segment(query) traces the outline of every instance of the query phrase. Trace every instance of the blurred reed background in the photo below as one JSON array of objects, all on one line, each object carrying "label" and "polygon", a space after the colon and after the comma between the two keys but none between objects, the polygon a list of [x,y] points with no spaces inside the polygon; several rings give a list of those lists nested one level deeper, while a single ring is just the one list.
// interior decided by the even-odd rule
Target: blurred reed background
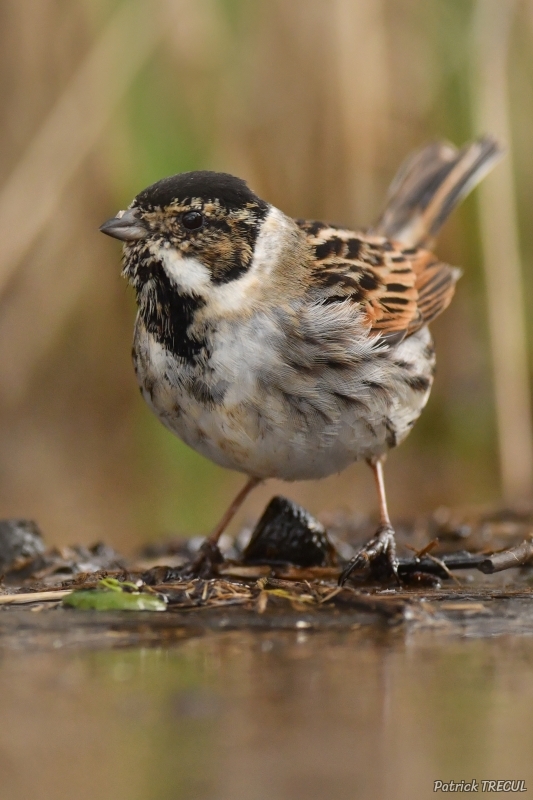
[{"label": "blurred reed background", "polygon": [[[351,226],[370,224],[380,209],[388,183],[404,156],[430,139],[445,138],[459,144],[486,130],[504,137],[509,156],[477,197],[468,199],[447,225],[437,248],[441,258],[465,268],[453,305],[433,327],[440,364],[430,404],[407,442],[388,459],[388,484],[393,517],[418,515],[443,504],[490,503],[530,499],[532,466],[530,403],[533,212],[533,57],[533,0],[155,0],[46,0],[3,0],[0,15],[0,516],[35,517],[52,543],[105,539],[122,549],[167,532],[206,532],[244,479],[206,462],[168,434],[141,402],[129,359],[135,301],[120,275],[118,244],[98,234],[98,224],[128,204],[137,191],[165,175],[201,167],[229,171],[245,177],[257,192],[293,216],[328,219]],[[317,484],[265,485],[247,504],[241,519],[258,514],[268,497],[280,489],[318,513],[336,509],[369,514],[376,507],[369,470],[357,464],[342,475]]]}]

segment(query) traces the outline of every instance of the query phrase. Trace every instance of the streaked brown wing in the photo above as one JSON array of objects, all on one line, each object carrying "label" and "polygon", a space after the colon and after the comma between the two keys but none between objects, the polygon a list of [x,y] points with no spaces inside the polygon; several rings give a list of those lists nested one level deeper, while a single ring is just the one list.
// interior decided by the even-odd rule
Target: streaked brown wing
[{"label": "streaked brown wing", "polygon": [[[422,324],[428,324],[446,309],[454,295],[456,282],[461,277],[461,270],[457,269],[437,260],[433,254],[426,250],[418,250],[413,258],[412,264],[416,277],[415,287],[418,293],[418,307],[422,320]],[[418,329],[419,325],[408,333],[411,333]]]},{"label": "streaked brown wing", "polygon": [[364,314],[372,331],[397,340],[411,334],[440,314],[452,300],[459,271],[439,261],[427,250],[404,247],[383,237],[359,233],[319,223],[298,220],[297,224],[307,233],[316,257],[313,267],[312,283],[326,303],[349,300]]}]

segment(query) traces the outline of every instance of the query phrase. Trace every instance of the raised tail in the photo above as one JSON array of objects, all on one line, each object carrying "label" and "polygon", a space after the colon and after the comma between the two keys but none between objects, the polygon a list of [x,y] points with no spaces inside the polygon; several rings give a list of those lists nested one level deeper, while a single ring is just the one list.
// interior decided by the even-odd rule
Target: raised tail
[{"label": "raised tail", "polygon": [[398,241],[409,247],[428,246],[436,235],[452,210],[481,180],[501,157],[504,151],[494,139],[487,135],[459,149],[445,142],[435,142],[412,154],[401,166],[389,189],[386,207],[372,231]]}]

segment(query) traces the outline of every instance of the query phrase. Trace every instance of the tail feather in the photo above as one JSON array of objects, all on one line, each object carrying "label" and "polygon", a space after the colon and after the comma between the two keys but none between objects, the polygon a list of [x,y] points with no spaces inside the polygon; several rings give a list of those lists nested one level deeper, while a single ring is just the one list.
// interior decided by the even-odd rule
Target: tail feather
[{"label": "tail feather", "polygon": [[459,149],[447,143],[435,142],[421,149],[408,158],[401,167],[389,189],[386,208],[372,231],[411,247],[427,246],[436,235],[452,210],[481,180],[502,156],[504,151],[494,139],[487,135]]}]

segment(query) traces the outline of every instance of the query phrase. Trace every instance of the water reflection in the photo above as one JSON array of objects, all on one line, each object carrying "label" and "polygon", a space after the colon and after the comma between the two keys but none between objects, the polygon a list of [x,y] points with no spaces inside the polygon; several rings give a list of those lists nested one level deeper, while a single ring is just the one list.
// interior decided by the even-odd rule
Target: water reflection
[{"label": "water reflection", "polygon": [[213,634],[188,640],[172,648],[31,653],[4,653],[0,662],[0,770],[3,799],[12,800],[110,799],[149,800],[310,800],[328,798],[421,798],[433,796],[433,780],[524,779],[530,791],[533,786],[532,748],[533,684],[533,639],[440,640],[418,635],[407,642],[400,631],[378,634],[363,630],[346,634],[242,633]]}]

